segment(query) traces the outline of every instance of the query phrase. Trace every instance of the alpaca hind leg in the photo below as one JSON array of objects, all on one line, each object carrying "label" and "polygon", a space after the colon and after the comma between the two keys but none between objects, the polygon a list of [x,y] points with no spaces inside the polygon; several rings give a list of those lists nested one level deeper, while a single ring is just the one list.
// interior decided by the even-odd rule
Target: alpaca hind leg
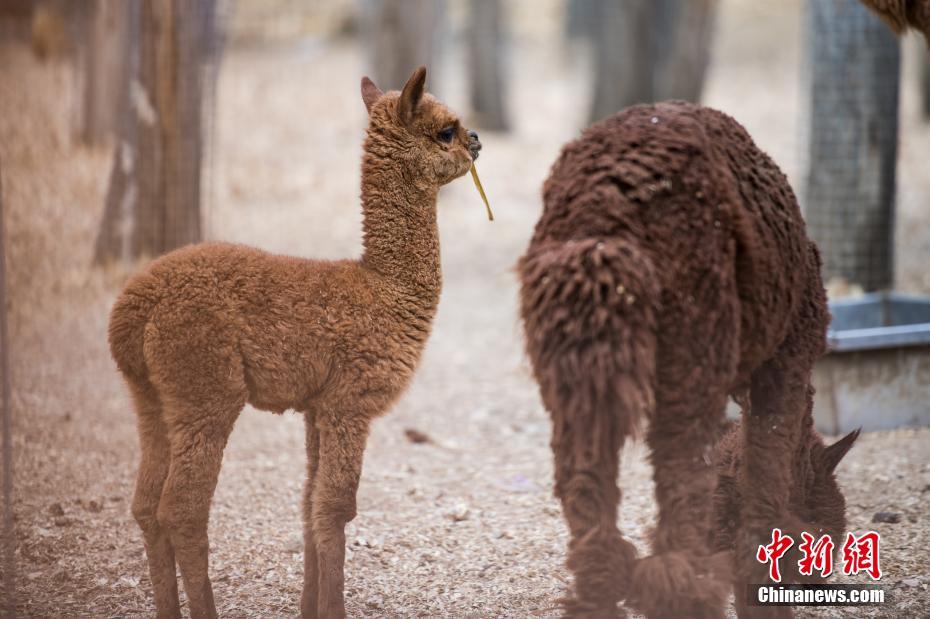
[{"label": "alpaca hind leg", "polygon": [[521,307],[526,333],[527,349],[546,409],[551,412],[557,496],[561,499],[572,539],[567,562],[575,577],[574,597],[564,604],[568,616],[615,617],[623,614],[616,604],[628,594],[635,549],[618,531],[616,521],[620,492],[617,486],[618,455],[625,438],[633,434],[652,409],[656,348],[656,310],[660,305],[660,279],[648,253],[642,250],[637,239],[614,237],[534,244],[520,262]]},{"label": "alpaca hind leg", "polygon": [[302,510],[304,521],[304,578],[303,589],[300,606],[301,614],[304,619],[316,619],[318,615],[318,591],[319,569],[318,558],[312,523],[312,498],[319,461],[319,431],[316,427],[314,418],[308,414],[305,418],[307,462],[307,477],[305,485]]},{"label": "alpaca hind leg", "polygon": [[153,589],[157,616],[161,619],[181,618],[174,552],[167,533],[157,521],[157,509],[169,468],[170,458],[170,447],[164,422],[161,416],[161,405],[153,388],[147,384],[130,384],[137,411],[141,453],[141,457],[132,505],[132,513],[142,531]]},{"label": "alpaca hind leg", "polygon": [[323,421],[319,429],[319,460],[312,499],[311,527],[316,549],[318,565],[318,581],[317,590],[318,616],[327,619],[343,619],[345,615],[344,592],[345,525],[356,516],[356,495],[360,479],[364,451],[368,433],[368,421],[344,418]]},{"label": "alpaca hind leg", "polygon": [[202,409],[184,406],[189,420],[195,411],[202,416],[197,417],[200,423],[172,428],[172,461],[158,510],[158,521],[169,533],[183,581],[192,619],[213,619],[217,617],[211,582],[208,576],[208,559],[209,545],[207,531],[210,506],[220,470],[224,449],[234,422],[244,403],[244,399],[221,407],[213,406]]},{"label": "alpaca hind leg", "polygon": [[722,425],[727,395],[720,383],[702,372],[691,371],[689,376],[694,382],[685,390],[663,383],[658,386],[656,412],[647,435],[654,470],[655,490],[659,516],[653,539],[653,555],[639,559],[634,569],[631,605],[650,618],[692,617],[697,618],[725,617],[724,609],[729,590],[728,555],[711,555],[707,542],[712,515],[712,498],[716,483],[716,474],[711,461],[712,450]]},{"label": "alpaca hind leg", "polygon": [[651,619],[673,617],[715,618],[724,616],[730,585],[729,557],[724,554],[713,555],[708,546],[708,534],[711,523],[716,475],[712,460],[713,449],[723,430],[728,393],[736,378],[739,362],[739,306],[733,278],[724,271],[715,278],[695,278],[701,285],[669,298],[659,328],[660,337],[656,359],[656,406],[646,438],[654,471],[655,493],[659,514],[652,542],[652,555],[638,560],[634,568],[632,594],[628,603]]},{"label": "alpaca hind leg", "polygon": [[[634,546],[620,535],[616,522],[621,493],[617,483],[619,452],[625,439],[618,428],[604,427],[583,429],[566,422],[556,422],[552,442],[555,463],[555,494],[560,499],[571,536],[567,565],[574,575],[574,597],[563,601],[566,617],[594,619],[611,619],[626,615],[617,605],[626,596],[636,552]],[[607,418],[600,422],[610,427],[611,419]]]}]

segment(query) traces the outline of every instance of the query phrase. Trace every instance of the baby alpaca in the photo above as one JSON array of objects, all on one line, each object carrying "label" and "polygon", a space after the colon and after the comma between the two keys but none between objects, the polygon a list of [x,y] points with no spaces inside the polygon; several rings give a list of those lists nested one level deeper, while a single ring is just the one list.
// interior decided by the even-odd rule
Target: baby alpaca
[{"label": "baby alpaca", "polygon": [[[575,576],[573,598],[564,603],[568,617],[621,617],[620,600],[649,617],[723,617],[730,583],[765,582],[765,567],[753,562],[757,545],[770,539],[772,529],[791,520],[792,464],[809,424],[808,392],[812,364],[825,350],[828,315],[816,248],[808,239],[798,205],[785,177],[735,120],[717,111],[682,102],[633,106],[595,125],[564,148],[543,188],[544,209],[528,248],[518,265],[527,350],[544,404],[552,416],[555,486],[571,535],[567,564]],[[641,559],[617,528],[619,450],[646,420],[659,514],[652,540],[653,555]],[[748,401],[738,482],[741,501],[734,553],[712,551],[709,543],[716,475],[711,456],[724,421],[725,403],[731,395]]]},{"label": "baby alpaca", "polygon": [[319,261],[276,255],[248,247],[215,243],[189,246],[162,257],[128,283],[112,312],[108,333],[112,354],[132,393],[138,418],[141,458],[132,511],[143,532],[158,617],[180,617],[175,561],[180,569],[193,618],[217,617],[208,570],[207,520],[226,441],[244,404],[279,413],[291,408],[305,414],[308,473],[303,503],[305,554],[302,617],[344,618],[343,581],[345,526],[356,515],[356,497],[369,423],[387,410],[407,386],[420,359],[439,300],[441,280],[436,204],[439,187],[467,173],[481,148],[475,133],[464,129],[453,113],[424,90],[426,71],[421,66],[400,92],[383,93],[366,77],[360,89],[370,117],[362,164],[361,194],[364,219],[364,252],[360,260]]},{"label": "baby alpaca", "polygon": [[[794,538],[795,544],[780,562],[783,583],[798,582],[816,582],[819,575],[804,576],[799,573],[797,562],[801,557],[798,547],[801,540],[801,532],[805,531],[818,539],[827,533],[838,547],[842,543],[846,530],[845,500],[837,483],[834,470],[858,438],[859,430],[852,432],[830,446],[825,446],[822,438],[813,427],[811,416],[806,416],[802,432],[804,436],[797,445],[791,461],[791,487],[788,511],[793,520],[783,523],[782,532]],[[713,502],[713,522],[710,533],[712,550],[717,551],[733,551],[740,524],[741,484],[739,479],[745,440],[741,424],[735,422],[715,448],[714,461],[718,476]],[[745,589],[738,588],[735,592],[737,614],[741,617],[748,616],[752,613],[745,600]],[[772,608],[767,609],[769,616],[792,616],[790,608]],[[813,390],[809,389],[808,406],[812,407]]]}]

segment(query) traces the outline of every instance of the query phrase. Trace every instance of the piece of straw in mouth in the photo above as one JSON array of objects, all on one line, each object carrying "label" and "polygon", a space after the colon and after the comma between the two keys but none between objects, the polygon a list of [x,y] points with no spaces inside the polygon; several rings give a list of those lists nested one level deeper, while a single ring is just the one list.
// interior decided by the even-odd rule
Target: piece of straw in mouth
[{"label": "piece of straw in mouth", "polygon": [[489,221],[493,221],[494,217],[484,190],[479,178],[475,165],[471,165],[471,173],[474,183],[477,188],[486,207]]}]

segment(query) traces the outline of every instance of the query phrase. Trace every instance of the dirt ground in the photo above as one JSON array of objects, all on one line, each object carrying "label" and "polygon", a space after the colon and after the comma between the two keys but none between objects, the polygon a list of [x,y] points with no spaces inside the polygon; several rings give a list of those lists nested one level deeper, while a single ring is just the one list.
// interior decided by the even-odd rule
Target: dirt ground
[{"label": "dirt ground", "polygon": [[[445,286],[434,330],[414,385],[393,411],[373,425],[358,501],[358,518],[348,528],[346,595],[349,614],[356,617],[549,617],[570,581],[563,565],[566,537],[558,503],[552,498],[548,423],[522,353],[513,264],[524,247],[540,208],[538,190],[561,144],[577,134],[587,108],[585,63],[543,34],[521,33],[511,48],[511,91],[515,130],[509,135],[484,134],[480,170],[498,219],[487,223],[480,200],[467,178],[443,190],[439,203]],[[64,62],[38,64],[24,42],[7,39],[0,46],[0,158],[7,229],[14,396],[15,501],[18,611],[28,617],[127,617],[152,615],[153,607],[141,536],[129,512],[137,449],[133,413],[106,348],[106,315],[124,276],[88,268],[109,168],[109,151],[77,147],[70,136],[69,116],[75,94],[71,68]],[[209,236],[305,256],[348,257],[359,252],[358,160],[365,118],[357,90],[364,58],[353,42],[310,41],[228,51],[220,78],[206,215]],[[294,616],[303,576],[299,506],[304,473],[302,419],[246,409],[232,434],[211,515],[211,576],[222,617]],[[883,585],[892,593],[889,604],[864,610],[799,609],[799,617],[917,617],[930,615],[930,513],[930,428],[866,434],[839,468],[853,530],[876,529],[882,534]],[[739,119],[799,186],[801,110],[798,3],[725,0],[705,100]],[[909,40],[902,108],[897,231],[899,288],[930,293],[930,126],[917,120],[913,42]],[[649,466],[639,445],[623,452],[621,527],[645,554],[654,517]],[[437,78],[440,93],[455,109],[466,109],[460,55],[450,54]],[[878,510],[902,514],[898,524],[872,524]],[[404,434],[412,427],[432,441],[414,445]]]}]

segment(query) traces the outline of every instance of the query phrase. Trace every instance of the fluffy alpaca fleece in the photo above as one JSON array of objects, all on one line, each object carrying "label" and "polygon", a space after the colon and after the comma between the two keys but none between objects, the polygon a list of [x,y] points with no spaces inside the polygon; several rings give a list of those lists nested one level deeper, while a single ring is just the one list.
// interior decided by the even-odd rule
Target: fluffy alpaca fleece
[{"label": "fluffy alpaca fleece", "polygon": [[[837,466],[858,438],[859,430],[852,432],[830,446],[825,446],[822,438],[812,426],[812,419],[808,414],[804,421],[804,437],[796,446],[791,462],[791,486],[788,511],[792,519],[783,523],[782,532],[794,538],[795,544],[780,562],[783,583],[800,582],[817,582],[818,578],[799,574],[798,561],[801,557],[799,547],[802,531],[818,537],[828,533],[837,547],[841,544],[846,530],[845,500],[837,483],[834,472]],[[745,436],[739,423],[734,423],[715,448],[714,462],[718,475],[718,483],[714,495],[713,519],[710,534],[712,550],[728,551],[733,549],[741,523],[740,507],[742,500],[740,475]],[[735,592],[737,612],[740,617],[749,615],[752,611],[746,606],[745,590],[738,588]],[[785,609],[777,611],[769,611],[769,615],[792,615]],[[808,408],[812,407],[813,388],[808,391]]]},{"label": "fluffy alpaca fleece", "polygon": [[862,4],[869,8],[886,22],[896,34],[901,35],[909,28],[922,32],[929,46],[930,44],[930,0],[861,0]]},{"label": "fluffy alpaca fleece", "polygon": [[[782,526],[791,518],[792,460],[811,433],[808,393],[812,363],[825,351],[828,316],[817,251],[807,237],[799,207],[784,175],[738,123],[721,112],[682,102],[633,106],[595,125],[564,148],[543,188],[544,210],[518,267],[527,351],[546,406],[552,417],[555,485],[571,535],[567,564],[575,575],[573,596],[564,603],[568,617],[621,617],[620,600],[649,617],[722,617],[730,583],[765,582],[765,567],[754,562],[756,546],[770,539],[772,527]],[[652,539],[653,555],[641,559],[617,528],[619,449],[643,424],[653,466],[659,515]],[[716,482],[712,451],[723,428],[725,403],[731,395],[745,403],[744,441],[738,470],[739,528],[733,535],[736,560],[727,552],[714,553],[708,543]]]},{"label": "fluffy alpaca fleece", "polygon": [[364,149],[361,190],[364,219],[364,253],[359,261],[319,261],[276,255],[240,245],[212,243],[186,247],[161,258],[129,282],[112,311],[109,330],[111,352],[134,397],[142,454],[132,510],[143,532],[158,616],[180,617],[175,562],[181,571],[192,617],[217,617],[208,569],[207,527],[210,505],[229,432],[245,403],[277,413],[291,408],[305,414],[308,474],[303,506],[305,547],[304,586],[301,603],[302,617],[340,618],[345,615],[343,595],[344,527],[356,514],[355,500],[369,423],[388,409],[406,387],[418,363],[439,301],[441,279],[436,204],[439,187],[467,173],[480,148],[476,133],[465,130],[452,112],[424,91],[425,68],[418,69],[401,92],[382,93],[367,77],[362,80],[362,95],[370,116]]}]

